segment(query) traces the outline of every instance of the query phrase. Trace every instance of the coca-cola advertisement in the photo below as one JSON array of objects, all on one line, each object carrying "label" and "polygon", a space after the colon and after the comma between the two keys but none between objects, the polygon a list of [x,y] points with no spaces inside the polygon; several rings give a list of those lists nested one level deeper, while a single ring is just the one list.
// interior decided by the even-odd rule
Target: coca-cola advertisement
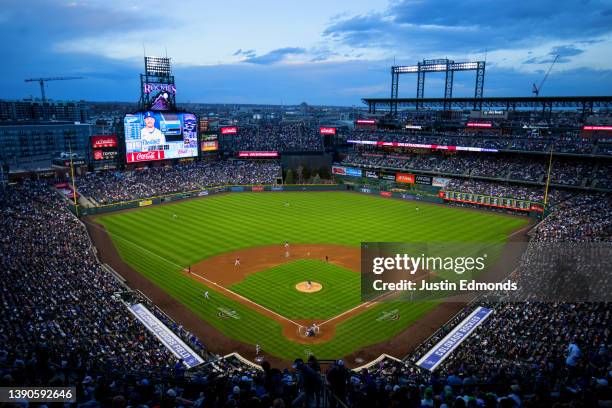
[{"label": "coca-cola advertisement", "polygon": [[127,156],[127,162],[129,163],[149,161],[160,160],[164,159],[164,150],[157,150],[155,151],[142,152],[128,153]]}]

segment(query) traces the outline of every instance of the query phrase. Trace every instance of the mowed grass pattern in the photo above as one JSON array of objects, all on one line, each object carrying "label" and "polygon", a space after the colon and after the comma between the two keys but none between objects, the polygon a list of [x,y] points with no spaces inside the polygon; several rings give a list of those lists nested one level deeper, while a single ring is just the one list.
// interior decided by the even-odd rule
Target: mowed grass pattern
[{"label": "mowed grass pattern", "polygon": [[[106,227],[124,261],[228,336],[250,344],[260,344],[266,353],[289,359],[304,355],[307,349],[321,358],[337,358],[351,353],[367,345],[383,341],[397,334],[433,307],[435,303],[396,302],[380,304],[338,325],[335,338],[328,342],[308,347],[288,341],[282,334],[282,328],[274,321],[240,304],[214,292],[210,302],[205,302],[203,296],[206,286],[182,274],[181,269],[211,256],[243,248],[268,245],[281,245],[285,240],[294,243],[326,243],[358,246],[363,241],[396,242],[504,242],[511,232],[525,225],[528,219],[415,202],[396,200],[345,192],[284,192],[280,193],[239,193],[219,195],[98,217],[96,221]],[[400,319],[392,321],[378,321],[381,312],[399,309]],[[219,308],[235,310],[241,319],[218,319]]]},{"label": "mowed grass pattern", "polygon": [[[360,277],[359,273],[318,260],[300,259],[250,275],[242,282],[232,285],[230,289],[290,319],[326,319],[337,315],[361,303],[360,288]],[[310,280],[323,284],[319,292],[305,294],[298,291],[295,286],[299,282]]]}]

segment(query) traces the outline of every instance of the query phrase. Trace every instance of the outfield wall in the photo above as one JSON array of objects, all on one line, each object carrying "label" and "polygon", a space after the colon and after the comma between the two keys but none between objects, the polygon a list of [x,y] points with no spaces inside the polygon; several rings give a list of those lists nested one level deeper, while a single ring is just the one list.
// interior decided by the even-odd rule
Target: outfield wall
[{"label": "outfield wall", "polygon": [[[352,191],[364,194],[374,195],[386,198],[392,198],[438,204],[454,205],[454,203],[446,200],[440,196],[417,190],[391,189],[389,191],[372,186],[348,183],[349,184],[322,184],[268,185],[231,185],[214,187],[136,200],[87,208],[79,206],[77,216],[83,216],[96,215],[128,209],[137,208],[211,195],[220,193],[235,192],[263,192],[286,191]],[[503,211],[515,214],[522,213],[506,208],[502,209],[484,206],[471,203],[476,208]],[[529,211],[522,214],[541,218],[542,212]],[[69,209],[76,214],[74,204],[68,203]]]},{"label": "outfield wall", "polygon": [[[143,207],[182,200],[192,198],[202,197],[215,194],[229,192],[260,192],[283,191],[346,191],[347,187],[340,184],[316,184],[298,185],[235,185],[212,187],[199,190],[195,190],[148,198],[86,208],[79,206],[78,216],[85,216],[108,213],[122,210]],[[74,213],[76,213],[74,205],[70,203],[68,208]]]}]

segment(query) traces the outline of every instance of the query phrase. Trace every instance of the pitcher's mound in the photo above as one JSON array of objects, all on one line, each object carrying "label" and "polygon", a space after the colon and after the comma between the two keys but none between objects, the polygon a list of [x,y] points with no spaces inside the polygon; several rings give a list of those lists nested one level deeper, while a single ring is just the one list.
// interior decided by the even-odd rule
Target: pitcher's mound
[{"label": "pitcher's mound", "polygon": [[311,281],[309,286],[307,282],[301,282],[297,284],[295,286],[298,291],[306,293],[312,293],[320,291],[322,289],[322,285],[320,283]]}]

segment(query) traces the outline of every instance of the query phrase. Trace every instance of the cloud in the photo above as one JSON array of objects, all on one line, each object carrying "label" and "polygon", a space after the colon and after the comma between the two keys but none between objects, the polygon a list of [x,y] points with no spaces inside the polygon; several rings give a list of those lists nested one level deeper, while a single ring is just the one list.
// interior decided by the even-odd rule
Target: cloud
[{"label": "cloud", "polygon": [[249,56],[243,62],[254,64],[268,65],[276,63],[283,61],[287,57],[293,55],[305,54],[306,50],[304,48],[296,47],[286,47],[273,50],[265,54],[259,56],[255,55]]},{"label": "cloud", "polygon": [[485,50],[514,49],[556,40],[589,40],[612,32],[609,16],[610,9],[605,0],[592,0],[587,3],[570,0],[544,0],[534,1],[520,0],[513,2],[496,2],[494,7],[486,0],[440,0],[436,1],[416,0],[401,0],[390,4],[389,8],[381,12],[342,18],[332,22],[322,33],[325,37],[351,47],[396,49],[411,53],[425,54],[446,52],[453,53],[481,52]]},{"label": "cloud", "polygon": [[565,45],[557,46],[553,47],[549,53],[545,56],[533,57],[530,58],[523,63],[528,64],[549,64],[555,61],[555,57],[559,56],[556,60],[557,63],[566,63],[571,62],[571,57],[579,55],[584,53],[584,50],[578,48],[571,44],[569,45]]},{"label": "cloud", "polygon": [[237,51],[232,54],[232,56],[243,56],[249,58],[255,57],[256,55],[256,53],[254,49],[246,50],[238,49]]}]

